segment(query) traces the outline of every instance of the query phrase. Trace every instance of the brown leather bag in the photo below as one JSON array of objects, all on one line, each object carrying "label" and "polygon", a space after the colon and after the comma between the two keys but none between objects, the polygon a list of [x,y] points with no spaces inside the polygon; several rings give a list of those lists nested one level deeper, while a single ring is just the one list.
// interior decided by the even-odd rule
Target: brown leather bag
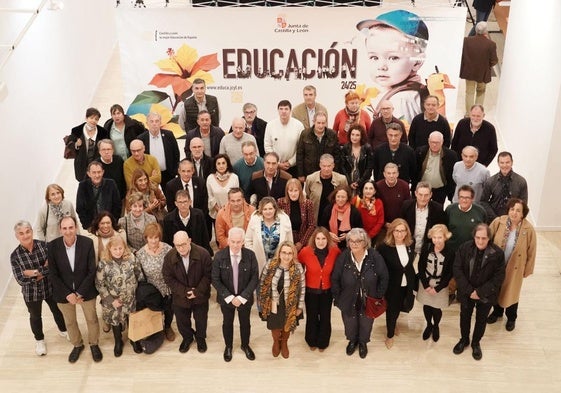
[{"label": "brown leather bag", "polygon": [[74,145],[72,142],[71,135],[66,135],[63,139],[65,146],[63,155],[65,159],[75,159],[76,157],[76,148],[75,150]]}]

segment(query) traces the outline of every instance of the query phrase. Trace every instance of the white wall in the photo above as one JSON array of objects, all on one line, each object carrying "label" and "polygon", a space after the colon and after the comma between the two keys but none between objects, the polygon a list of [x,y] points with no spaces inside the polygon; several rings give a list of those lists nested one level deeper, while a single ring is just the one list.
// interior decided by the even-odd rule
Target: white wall
[{"label": "white wall", "polygon": [[524,174],[529,184],[529,204],[532,218],[539,229],[561,230],[561,211],[558,200],[561,190],[559,179],[561,174],[561,136],[559,132],[561,125],[561,73],[559,69],[561,62],[561,26],[557,17],[561,14],[561,3],[557,0],[541,0],[538,5],[535,1],[513,1],[511,6],[508,30],[504,53],[504,57],[496,116],[506,148],[514,154],[514,169]]},{"label": "white wall", "polygon": [[0,157],[2,195],[0,199],[3,215],[3,223],[0,227],[0,252],[4,257],[0,267],[0,299],[5,291],[12,275],[8,257],[17,244],[12,228],[17,219],[25,219],[34,224],[37,210],[43,202],[45,186],[53,182],[63,163],[62,153],[63,149],[62,137],[69,133],[70,129],[84,120],[85,110],[90,104],[94,93],[116,43],[116,28],[114,24],[114,3],[109,1],[83,0],[79,1],[66,1],[64,10],[55,12],[45,10],[40,13],[0,74],[0,80],[6,82],[9,92],[7,97],[0,105],[1,132]]}]

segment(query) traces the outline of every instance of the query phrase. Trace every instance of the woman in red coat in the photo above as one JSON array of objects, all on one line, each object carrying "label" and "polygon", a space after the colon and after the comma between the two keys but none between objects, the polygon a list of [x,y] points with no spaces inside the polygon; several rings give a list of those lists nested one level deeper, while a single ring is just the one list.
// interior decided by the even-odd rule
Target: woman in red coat
[{"label": "woman in red coat", "polygon": [[305,298],[306,310],[307,318],[306,323],[305,340],[313,352],[317,347],[321,353],[329,344],[331,333],[331,309],[333,300],[331,292],[331,281],[330,277],[336,260],[340,252],[339,248],[335,245],[331,238],[327,229],[323,227],[318,227],[312,234],[308,243],[298,254],[298,260],[305,268],[306,287]]},{"label": "woman in red coat", "polygon": [[350,203],[357,208],[361,215],[364,229],[367,233],[371,240],[372,248],[376,242],[375,240],[385,222],[383,205],[382,200],[376,197],[377,190],[374,181],[369,180],[364,183],[360,196],[354,196]]}]

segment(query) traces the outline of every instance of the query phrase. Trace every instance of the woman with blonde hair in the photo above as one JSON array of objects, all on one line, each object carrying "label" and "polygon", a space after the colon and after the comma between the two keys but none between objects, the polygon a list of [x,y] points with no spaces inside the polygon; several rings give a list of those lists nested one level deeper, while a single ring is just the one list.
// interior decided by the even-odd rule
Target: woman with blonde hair
[{"label": "woman with blonde hair", "polygon": [[259,203],[258,208],[252,215],[249,221],[245,238],[245,246],[255,252],[258,263],[260,274],[267,262],[274,257],[280,243],[287,241],[293,241],[292,227],[288,215],[279,208],[276,201],[273,197],[264,197]]},{"label": "woman with blonde hair", "polygon": [[289,350],[287,344],[290,334],[297,328],[298,320],[302,318],[305,298],[305,277],[302,265],[298,262],[296,249],[292,241],[282,241],[279,246],[273,258],[267,264],[261,274],[258,299],[261,311],[261,318],[267,322],[267,328],[271,330],[273,339],[272,353],[275,358],[281,353],[283,358],[289,358]]},{"label": "woman with blonde hair", "polygon": [[285,196],[277,200],[278,206],[289,216],[292,228],[293,236],[293,240],[298,251],[300,251],[308,242],[312,233],[316,227],[316,220],[314,214],[314,207],[312,201],[305,198],[302,187],[302,183],[296,178],[288,179],[285,189]]},{"label": "woman with blonde hair", "polygon": [[63,188],[57,184],[50,184],[46,187],[45,196],[45,204],[40,210],[38,214],[36,232],[38,240],[49,242],[54,239],[61,236],[59,224],[60,220],[66,216],[71,216],[77,219],[74,207],[71,201],[65,199],[65,193]]},{"label": "woman with blonde hair", "polygon": [[115,358],[122,355],[123,347],[122,332],[125,328],[130,313],[135,311],[136,301],[135,294],[139,277],[141,276],[141,271],[133,255],[128,248],[125,241],[119,236],[113,236],[107,244],[101,255],[101,259],[97,268],[95,284],[100,296],[102,308],[102,315],[103,321],[112,327],[115,342],[114,351]]},{"label": "woman with blonde hair", "polygon": [[449,296],[448,285],[453,273],[454,253],[450,248],[446,247],[446,241],[451,238],[452,234],[444,224],[437,224],[428,230],[427,236],[432,242],[425,245],[421,251],[419,259],[418,268],[419,285],[417,295],[417,300],[423,304],[423,311],[427,324],[422,336],[423,340],[427,340],[432,335],[433,341],[437,342],[440,337],[439,324],[442,317],[442,308],[449,306]]},{"label": "woman with blonde hair", "polygon": [[408,312],[412,309],[414,302],[414,297],[413,292],[416,288],[416,277],[413,262],[415,255],[414,251],[411,246],[413,242],[411,232],[406,221],[398,217],[388,225],[384,243],[377,249],[385,261],[389,276],[388,288],[386,292],[387,306],[386,314],[387,336],[385,343],[388,349],[392,348],[394,341],[394,335],[399,335],[399,331],[397,328],[397,321],[401,311]]}]

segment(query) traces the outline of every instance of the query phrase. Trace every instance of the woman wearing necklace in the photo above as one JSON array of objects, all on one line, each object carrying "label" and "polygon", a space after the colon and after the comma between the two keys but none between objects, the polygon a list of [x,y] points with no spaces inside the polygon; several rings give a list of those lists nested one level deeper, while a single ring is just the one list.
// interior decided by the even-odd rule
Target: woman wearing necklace
[{"label": "woman wearing necklace", "polygon": [[355,124],[349,129],[348,136],[349,142],[344,145],[341,150],[342,160],[342,164],[341,173],[346,175],[348,184],[350,185],[353,195],[357,194],[364,183],[371,178],[374,164],[373,157],[373,152],[371,147],[367,142],[366,131],[361,125]]},{"label": "woman wearing necklace", "polygon": [[[153,215],[161,225],[166,214],[166,199],[161,189],[151,182],[148,175],[144,169],[138,168],[133,171],[131,182],[131,187],[127,194],[127,202],[129,196],[137,191],[142,194],[144,202],[144,211],[149,214]],[[130,206],[127,204],[126,211],[130,211]]]},{"label": "woman wearing necklace", "polygon": [[88,108],[86,111],[86,121],[72,129],[69,141],[68,146],[76,150],[76,157],[74,160],[75,177],[77,181],[85,180],[87,167],[90,162],[100,157],[97,144],[101,139],[109,138],[109,132],[97,124],[101,116],[100,112],[95,108]]},{"label": "woman wearing necklace", "polygon": [[377,249],[385,261],[389,276],[388,286],[386,293],[387,304],[386,317],[387,337],[385,343],[388,349],[392,348],[394,341],[394,335],[399,335],[399,331],[397,328],[397,321],[401,311],[408,312],[412,309],[414,302],[414,298],[413,291],[417,289],[417,280],[413,266],[413,262],[415,255],[414,250],[410,247],[413,241],[410,230],[405,220],[397,218],[388,225],[384,243]]},{"label": "woman wearing necklace", "polygon": [[93,240],[96,260],[96,263],[99,262],[100,258],[110,239],[117,234],[121,236],[126,244],[126,232],[118,226],[117,221],[111,213],[107,211],[102,211],[95,217],[89,230],[88,236]]},{"label": "woman wearing necklace", "polygon": [[227,154],[218,154],[214,159],[213,169],[207,179],[206,184],[208,195],[208,203],[209,215],[214,223],[218,211],[228,203],[228,191],[232,188],[239,187],[239,180],[237,175],[233,173],[233,168]]},{"label": "woman wearing necklace", "polygon": [[359,124],[366,130],[370,129],[371,123],[371,119],[367,112],[360,109],[361,99],[357,93],[351,91],[345,94],[345,108],[338,112],[335,118],[333,126],[333,130],[337,133],[339,144],[344,146],[348,141],[348,133],[353,125]]},{"label": "woman wearing necklace", "polygon": [[491,224],[490,228],[493,235],[492,241],[504,251],[506,264],[505,278],[501,288],[498,300],[498,304],[494,306],[493,310],[486,323],[494,323],[506,313],[507,318],[506,331],[514,331],[521,288],[524,279],[533,273],[535,263],[537,240],[534,228],[526,218],[529,211],[527,204],[522,200],[517,198],[511,198],[507,203],[507,214],[496,218]]},{"label": "woman wearing necklace", "polygon": [[136,305],[136,299],[135,295],[138,281],[141,275],[140,269],[135,260],[134,256],[127,247],[125,242],[120,236],[114,236],[109,241],[101,256],[101,260],[97,268],[95,283],[96,287],[99,292],[102,306],[102,318],[104,323],[111,326],[115,340],[114,351],[115,357],[121,357],[123,350],[122,332],[128,320],[129,314],[135,311]]},{"label": "woman wearing necklace", "polygon": [[351,200],[351,205],[355,206],[358,210],[360,212],[364,228],[371,240],[372,248],[376,243],[376,238],[384,224],[385,223],[384,216],[383,204],[381,199],[376,198],[376,186],[374,181],[369,180],[364,183],[362,188],[362,192]]},{"label": "woman wearing necklace", "polygon": [[275,358],[281,353],[283,358],[289,358],[289,350],[287,344],[290,334],[294,332],[303,314],[305,294],[305,277],[302,265],[298,262],[296,249],[292,241],[283,241],[279,246],[273,259],[268,262],[261,275],[258,300],[260,306],[262,319],[267,321],[267,328],[271,331],[273,339],[272,353]]},{"label": "woman wearing necklace", "polygon": [[258,208],[252,215],[249,221],[246,233],[245,242],[245,247],[254,251],[258,262],[260,274],[267,262],[274,256],[279,244],[285,241],[293,241],[292,227],[289,216],[280,209],[273,197],[263,197],[259,203]]},{"label": "woman wearing necklace", "polygon": [[38,240],[49,242],[54,239],[61,236],[59,223],[62,218],[66,216],[73,216],[77,221],[77,218],[74,207],[71,201],[64,199],[64,191],[60,185],[56,184],[51,184],[46,187],[45,198],[46,203],[41,209],[38,214],[36,231]]},{"label": "woman wearing necklace", "polygon": [[318,225],[328,228],[331,238],[338,246],[342,250],[346,248],[346,234],[353,228],[361,228],[363,224],[360,213],[355,206],[351,205],[351,191],[349,187],[345,185],[343,186],[337,186],[327,199],[331,202],[321,214]]},{"label": "woman wearing necklace", "polygon": [[[164,333],[168,341],[174,341],[175,337],[175,333],[171,326],[173,317],[171,291],[163,279],[162,270],[165,255],[173,248],[162,240],[162,231],[161,226],[157,223],[149,223],[144,230],[144,237],[146,244],[136,252],[136,257],[138,262],[141,267],[142,272],[147,282],[155,286],[163,297],[164,301]],[[142,352],[142,348],[135,343],[131,343],[136,352]]]},{"label": "woman wearing necklace", "polygon": [[143,195],[138,192],[129,195],[127,199],[127,203],[130,212],[123,217],[120,218],[118,222],[119,226],[125,230],[128,244],[132,252],[135,253],[147,243],[144,237],[144,230],[147,225],[156,221],[156,219],[153,215],[149,214],[144,211],[144,202]]},{"label": "woman wearing necklace", "polygon": [[302,183],[297,179],[293,178],[288,180],[285,189],[285,196],[278,199],[277,201],[279,208],[283,210],[290,218],[293,232],[293,238],[297,251],[300,251],[308,242],[312,233],[316,227],[316,221],[314,215],[314,209],[313,202],[304,196],[302,188]]}]

